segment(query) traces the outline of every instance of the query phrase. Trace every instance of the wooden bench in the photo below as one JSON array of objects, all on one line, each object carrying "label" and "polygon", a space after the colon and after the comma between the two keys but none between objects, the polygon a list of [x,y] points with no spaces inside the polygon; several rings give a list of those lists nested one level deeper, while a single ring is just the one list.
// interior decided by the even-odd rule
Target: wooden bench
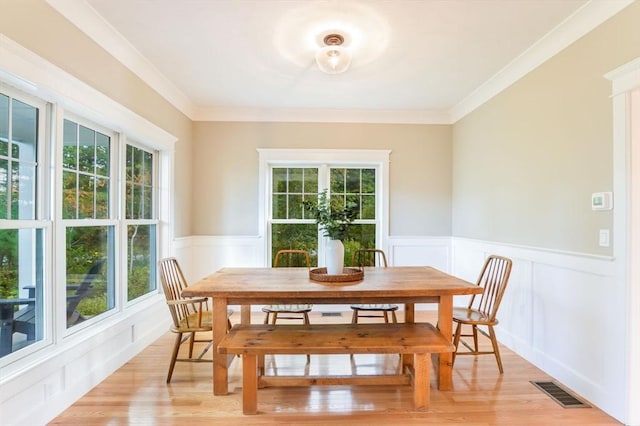
[{"label": "wooden bench", "polygon": [[[431,323],[399,323],[397,324],[324,324],[302,325],[235,325],[222,340],[218,347],[219,353],[242,355],[243,369],[243,414],[257,414],[257,391],[259,386],[279,385],[286,386],[347,384],[413,384],[414,409],[421,410],[428,407],[430,388],[430,370],[431,366],[430,353],[452,352],[454,348],[450,340],[444,337]],[[364,376],[280,377],[259,375],[258,361],[264,359],[265,354],[310,354],[362,354],[367,353],[378,354],[383,353],[404,354],[404,367],[400,375],[388,376]],[[412,360],[408,355],[413,355]]]}]

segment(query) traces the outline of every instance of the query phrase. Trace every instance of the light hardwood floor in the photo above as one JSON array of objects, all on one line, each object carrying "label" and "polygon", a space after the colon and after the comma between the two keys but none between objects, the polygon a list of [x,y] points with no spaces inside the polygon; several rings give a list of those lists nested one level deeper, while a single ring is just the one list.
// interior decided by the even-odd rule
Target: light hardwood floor
[{"label": "light hardwood floor", "polygon": [[[75,403],[49,424],[66,425],[276,425],[375,425],[379,424],[426,425],[620,425],[617,421],[596,408],[563,408],[531,384],[531,380],[554,380],[547,375],[501,345],[504,374],[500,376],[493,356],[460,357],[456,360],[453,378],[454,390],[438,392],[432,375],[430,406],[426,412],[412,412],[412,392],[410,386],[322,386],[260,389],[258,393],[258,415],[242,416],[241,387],[241,359],[235,358],[230,369],[229,396],[213,396],[210,363],[188,364],[178,362],[170,385],[164,383],[174,335],[167,333]],[[270,373],[285,374],[366,374],[395,372],[399,357],[395,355],[356,355],[352,361],[348,355],[312,355],[308,365],[305,356],[287,356],[267,357],[266,363]],[[321,317],[319,312],[312,312],[311,322],[349,322],[351,313],[343,313],[341,317]],[[417,320],[434,320],[433,312],[418,312]],[[256,316],[254,322],[262,322],[262,316]],[[235,313],[232,322],[239,322]]]}]

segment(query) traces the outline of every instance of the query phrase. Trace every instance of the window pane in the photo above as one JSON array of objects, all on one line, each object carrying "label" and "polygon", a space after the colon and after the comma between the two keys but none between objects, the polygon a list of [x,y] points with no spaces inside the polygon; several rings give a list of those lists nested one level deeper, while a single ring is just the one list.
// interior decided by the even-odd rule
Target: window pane
[{"label": "window pane", "polygon": [[96,154],[95,163],[96,167],[95,171],[96,175],[103,176],[109,176],[110,162],[109,163],[110,149],[109,144],[110,138],[103,134],[96,132]]},{"label": "window pane", "polygon": [[128,228],[128,254],[127,271],[128,283],[127,300],[132,300],[143,295],[156,290],[156,278],[155,273],[156,257],[155,250],[156,244],[155,240],[156,230],[156,225],[130,225]]},{"label": "window pane", "polygon": [[287,191],[287,168],[274,168],[272,172],[272,182],[273,180],[272,187],[274,193],[283,193]]},{"label": "window pane", "polygon": [[153,208],[152,210],[153,205],[152,203],[153,191],[152,187],[148,186],[144,187],[143,201],[143,205],[142,218],[149,219],[153,218]]},{"label": "window pane", "polygon": [[288,216],[289,219],[302,219],[302,195],[295,194],[295,195],[289,195]]},{"label": "window pane", "polygon": [[75,170],[77,169],[77,137],[78,125],[68,120],[64,120],[63,141],[63,168]]},{"label": "window pane", "polygon": [[344,193],[345,177],[345,169],[331,169],[330,174],[330,194],[339,193]]},{"label": "window pane", "polygon": [[99,227],[68,227],[66,231],[66,260],[67,294],[66,310],[67,314],[67,328],[114,308],[115,304],[115,292],[113,274],[108,273],[112,267],[113,239],[113,227],[101,226]]},{"label": "window pane", "polygon": [[78,185],[78,214],[77,218],[81,219],[86,218],[93,218],[94,208],[94,180],[93,176],[82,174],[78,176],[79,187]]},{"label": "window pane", "polygon": [[141,183],[148,186],[151,186],[153,182],[153,156],[150,152],[143,151],[143,171],[142,176]]},{"label": "window pane", "polygon": [[363,195],[362,198],[361,215],[361,219],[375,219],[375,195]]},{"label": "window pane", "polygon": [[95,186],[95,218],[100,219],[104,219],[108,218],[109,187],[109,180],[105,178],[94,178]]},{"label": "window pane", "polygon": [[362,169],[362,178],[361,189],[362,193],[375,193],[375,169]]},{"label": "window pane", "polygon": [[282,194],[280,195],[272,195],[272,213],[273,219],[287,219],[287,196]]},{"label": "window pane", "polygon": [[0,93],[0,156],[8,156],[8,143],[9,135],[8,137],[9,125],[9,97]]},{"label": "window pane", "polygon": [[132,146],[127,146],[127,169],[126,173],[127,179],[126,188],[126,219],[140,219],[145,218],[150,220],[153,216],[153,154]]},{"label": "window pane", "polygon": [[44,334],[43,327],[43,245],[43,231],[39,229],[2,229],[0,235],[0,314],[3,328],[0,332],[0,357],[30,345],[42,339]]},{"label": "window pane", "polygon": [[13,169],[11,174],[12,178],[11,209],[12,212],[11,217],[15,219],[35,219],[35,178],[36,168],[35,164],[16,162],[12,162]]},{"label": "window pane", "polygon": [[13,98],[12,103],[12,138],[11,136],[12,156],[21,161],[26,161],[35,162],[36,158],[37,125],[38,117],[38,110],[34,107],[17,100]]},{"label": "window pane", "polygon": [[317,194],[318,190],[318,168],[305,168],[304,171],[304,188],[303,192],[307,194]]},{"label": "window pane", "polygon": [[285,249],[300,249],[307,250],[310,254],[312,266],[317,266],[318,231],[316,223],[313,224],[272,224],[272,263],[276,252]]},{"label": "window pane", "polygon": [[77,217],[77,196],[78,192],[77,189],[77,174],[73,172],[63,171],[63,219],[72,219]]},{"label": "window pane", "polygon": [[95,173],[95,131],[83,126],[79,126],[79,139],[78,143],[79,149],[79,170],[88,173]]},{"label": "window pane", "polygon": [[292,193],[301,193],[303,186],[303,174],[302,169],[298,168],[289,169],[289,175],[288,177],[289,183],[287,192]]},{"label": "window pane", "polygon": [[360,193],[360,169],[346,169],[346,191],[344,192],[351,193]]},{"label": "window pane", "polygon": [[68,219],[93,218],[100,219],[109,218],[110,169],[110,137],[81,125],[65,119],[64,128],[63,166],[64,171],[63,182],[63,218]]}]

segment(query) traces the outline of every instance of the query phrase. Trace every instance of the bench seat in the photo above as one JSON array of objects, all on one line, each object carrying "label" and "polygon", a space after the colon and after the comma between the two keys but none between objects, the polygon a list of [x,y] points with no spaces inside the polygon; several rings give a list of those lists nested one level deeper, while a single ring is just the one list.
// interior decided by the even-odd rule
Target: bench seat
[{"label": "bench seat", "polygon": [[413,383],[414,397],[414,408],[418,410],[428,408],[431,360],[429,355],[433,353],[452,352],[454,348],[450,340],[446,339],[431,323],[398,323],[396,324],[323,324],[301,325],[235,325],[218,345],[218,352],[224,354],[242,355],[243,363],[243,414],[257,414],[257,393],[258,385],[269,385],[279,383],[296,386],[303,384],[369,384],[362,377],[348,376],[319,378],[311,377],[305,380],[300,378],[265,377],[259,375],[258,360],[268,354],[341,354],[388,353],[413,354],[413,362],[407,363],[409,381],[405,375],[399,375],[400,381],[389,380],[389,376],[374,376],[369,383],[382,384]]}]

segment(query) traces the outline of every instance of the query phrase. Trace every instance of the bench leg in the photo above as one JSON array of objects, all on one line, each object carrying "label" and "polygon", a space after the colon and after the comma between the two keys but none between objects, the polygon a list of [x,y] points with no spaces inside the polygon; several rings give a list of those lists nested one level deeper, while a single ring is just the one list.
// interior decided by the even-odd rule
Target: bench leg
[{"label": "bench leg", "polygon": [[257,396],[258,380],[257,359],[257,355],[253,354],[244,354],[242,358],[243,366],[243,414],[257,414]]},{"label": "bench leg", "polygon": [[414,389],[414,408],[417,410],[422,410],[428,408],[430,396],[430,367],[431,362],[429,353],[416,353],[414,356],[414,381],[413,385]]}]

